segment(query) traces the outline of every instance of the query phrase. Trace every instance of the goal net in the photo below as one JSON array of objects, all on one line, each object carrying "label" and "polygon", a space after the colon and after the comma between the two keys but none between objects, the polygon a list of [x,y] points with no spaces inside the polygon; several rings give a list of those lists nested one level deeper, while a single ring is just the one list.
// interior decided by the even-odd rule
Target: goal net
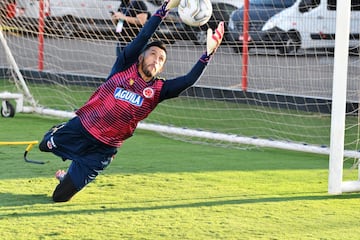
[{"label": "goal net", "polygon": [[[235,0],[213,0],[213,17],[208,23],[213,29],[220,20],[226,21],[226,38],[199,81],[177,98],[163,102],[139,127],[160,132],[166,136],[188,141],[245,149],[256,146],[271,147],[330,155],[332,143],[332,122],[339,126],[344,116],[343,140],[337,136],[340,140],[341,165],[336,165],[335,172],[342,172],[343,160],[349,160],[349,165],[356,166],[359,155],[359,122],[358,115],[360,67],[357,46],[360,33],[360,3],[345,1],[341,9],[345,9],[345,2],[352,17],[350,23],[350,42],[340,43],[337,52],[335,47],[336,16],[336,0],[316,1],[310,6],[301,6],[304,0],[282,1],[291,3],[280,10],[277,18],[256,19],[252,11],[257,7],[252,2],[244,1],[248,9],[240,11],[243,1]],[[55,115],[64,118],[70,118],[100,84],[105,81],[115,60],[117,43],[127,44],[115,31],[110,12],[117,11],[120,1],[87,1],[43,0],[19,1],[6,0],[1,2],[0,89],[0,93],[23,93],[25,102],[23,107],[17,111]],[[168,58],[162,77],[170,79],[187,73],[204,51],[206,26],[202,28],[190,28],[183,25],[175,11],[168,15],[153,37],[167,42]],[[339,123],[333,119],[333,86],[336,76],[346,83],[345,98],[340,100]],[[356,181],[345,188],[336,180],[334,193],[360,190]],[[310,30],[322,10],[325,30]],[[144,0],[150,13],[154,12],[162,1]],[[300,29],[286,28],[286,23],[280,19],[290,19],[292,23],[296,22]],[[262,7],[272,4],[272,8],[278,7],[276,0],[263,0]],[[347,54],[344,61],[336,61],[336,52]],[[267,32],[260,42],[256,42],[262,29]],[[340,73],[333,74],[336,62],[340,64]],[[129,40],[135,37],[127,32]],[[284,31],[274,32],[281,27]],[[341,173],[335,179],[343,178]],[[302,14],[295,15],[302,9]]]}]

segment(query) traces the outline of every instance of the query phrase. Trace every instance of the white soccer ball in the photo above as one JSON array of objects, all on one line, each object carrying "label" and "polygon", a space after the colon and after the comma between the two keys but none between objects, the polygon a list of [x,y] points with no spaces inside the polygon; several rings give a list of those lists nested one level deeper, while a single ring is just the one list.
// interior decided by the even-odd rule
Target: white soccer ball
[{"label": "white soccer ball", "polygon": [[178,7],[178,12],[181,19],[184,23],[190,26],[198,27],[203,25],[207,23],[211,17],[212,13],[213,10],[212,5],[210,0],[181,0]]}]

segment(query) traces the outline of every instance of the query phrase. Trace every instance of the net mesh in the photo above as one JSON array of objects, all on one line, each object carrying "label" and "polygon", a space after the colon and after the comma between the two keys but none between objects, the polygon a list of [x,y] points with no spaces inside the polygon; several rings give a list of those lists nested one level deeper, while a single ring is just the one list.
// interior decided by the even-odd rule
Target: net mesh
[{"label": "net mesh", "polygon": [[[162,76],[169,79],[186,74],[205,50],[205,32],[207,27],[213,27],[221,20],[226,21],[226,38],[199,81],[178,98],[161,103],[145,122],[235,135],[322,146],[329,146],[330,136],[332,81],[334,57],[333,50],[328,46],[299,48],[297,52],[284,53],[285,44],[276,50],[271,46],[280,44],[275,39],[269,47],[250,42],[247,69],[247,88],[244,92],[243,71],[244,57],[241,53],[243,49],[241,40],[243,23],[234,11],[241,7],[242,2],[234,0],[213,1],[213,18],[204,28],[192,28],[182,25],[175,11],[169,14],[153,37],[168,42],[168,57],[167,64]],[[73,111],[81,106],[91,94],[106,78],[115,60],[115,49],[119,36],[111,22],[109,11],[116,11],[119,6],[119,1],[46,1],[45,13],[44,43],[39,42],[38,21],[39,1],[16,1],[15,13],[11,12],[13,1],[2,1],[2,27],[6,41],[25,79],[27,85],[39,105],[54,109]],[[359,95],[359,58],[357,54],[349,54],[345,149],[358,151],[359,147],[358,137],[359,129],[357,110]],[[3,76],[0,81],[0,91],[18,92],[6,53],[1,55],[0,60]],[[257,20],[251,14],[249,33],[252,40],[256,39],[260,26],[264,26],[264,20]],[[200,142],[244,148],[244,144],[236,145],[224,142],[187,137],[180,137],[187,141]],[[309,26],[317,20],[309,15],[316,7],[308,8],[308,18],[301,20],[295,17],[291,20]],[[335,29],[335,20],[330,8],[326,16],[328,29]],[[154,12],[160,3],[145,0],[150,14]],[[358,31],[352,33],[355,37],[359,35],[360,26],[355,24],[356,18],[351,21]],[[89,2],[99,4],[96,9],[85,4]],[[276,7],[277,1],[273,1],[272,9]],[[256,7],[250,2],[250,10]],[[238,30],[237,39],[232,36]],[[43,68],[39,69],[39,62],[43,63]],[[97,17],[85,18],[88,14]],[[65,4],[73,4],[72,9]],[[1,45],[1,53],[6,52]],[[308,30],[307,35],[313,34]],[[38,57],[41,52],[43,58]]]}]

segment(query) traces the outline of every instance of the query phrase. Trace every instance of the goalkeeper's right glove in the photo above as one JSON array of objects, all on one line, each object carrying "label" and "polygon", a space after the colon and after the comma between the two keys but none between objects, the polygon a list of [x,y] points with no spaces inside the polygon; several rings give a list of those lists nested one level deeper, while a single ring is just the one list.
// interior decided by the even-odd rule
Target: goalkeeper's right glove
[{"label": "goalkeeper's right glove", "polygon": [[156,14],[161,16],[163,18],[165,17],[170,9],[175,8],[179,5],[180,1],[181,0],[165,0],[163,4],[161,6],[156,12]]},{"label": "goalkeeper's right glove", "polygon": [[167,11],[174,8],[178,7],[178,6],[180,2],[180,0],[167,0],[164,2],[167,2],[166,9]]},{"label": "goalkeeper's right glove", "polygon": [[217,48],[219,47],[223,38],[224,32],[224,22],[220,22],[217,28],[216,30],[215,28],[215,33],[213,33],[212,29],[209,28],[207,31],[207,46],[206,51],[208,56],[209,56],[216,52]]}]

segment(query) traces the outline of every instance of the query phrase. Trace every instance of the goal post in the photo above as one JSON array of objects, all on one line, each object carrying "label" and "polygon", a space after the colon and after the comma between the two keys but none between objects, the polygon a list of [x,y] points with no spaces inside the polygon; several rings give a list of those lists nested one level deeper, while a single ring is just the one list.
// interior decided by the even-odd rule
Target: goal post
[{"label": "goal post", "polygon": [[[34,98],[31,93],[28,87],[11,51],[4,36],[3,31],[0,25],[0,40],[5,51],[6,56],[9,64],[9,69],[12,73],[12,77],[17,88],[20,93],[13,94],[6,92],[0,93],[0,100],[15,99],[16,105],[16,112],[39,113],[37,114],[48,115],[58,117],[64,117],[69,118],[75,116],[74,112],[60,111],[46,108],[39,105]],[[25,101],[28,105],[23,105]]]},{"label": "goal post", "polygon": [[7,44],[7,42],[3,34],[3,31],[0,25],[0,40],[5,51],[5,54],[9,62],[10,68],[11,69],[14,71],[15,77],[18,81],[18,83],[21,87],[23,92],[24,92],[25,96],[30,104],[34,107],[36,106],[36,103],[27,86],[24,79],[16,62],[15,59],[12,54],[10,49]]},{"label": "goal post", "polygon": [[344,142],[345,128],[346,100],[348,63],[348,56],[349,50],[347,46],[349,46],[350,26],[351,4],[351,0],[344,0],[342,1],[337,1],[336,31],[334,64],[332,105],[331,124],[330,153],[329,158],[329,169],[328,192],[331,194],[340,194],[343,192],[349,192],[360,191],[360,178],[356,181],[343,181]]},{"label": "goal post", "polygon": [[[162,102],[148,118],[139,124],[140,129],[151,130],[179,140],[245,150],[255,148],[275,148],[320,154],[329,159],[328,193],[333,194],[360,190],[357,171],[347,172],[345,178],[356,181],[343,181],[344,168],[351,169],[360,157],[360,139],[359,110],[360,88],[358,79],[360,75],[359,55],[349,54],[349,35],[355,38],[360,35],[360,23],[350,21],[350,0],[342,1],[325,9],[336,9],[337,20],[327,15],[321,20],[327,20],[328,32],[315,33],[307,29],[320,19],[310,16],[305,23],[303,41],[291,39],[294,35],[293,28],[285,38],[285,45],[277,48],[253,44],[254,29],[264,22],[254,22],[249,12],[249,42],[246,61],[242,62],[241,32],[235,39],[230,36],[230,26],[239,32],[243,29],[239,23],[228,21],[234,12],[242,8],[238,0],[212,0],[214,14],[225,17],[228,22],[224,40],[202,76],[196,84],[185,91],[177,98]],[[93,9],[77,1],[63,1],[75,5],[60,10],[56,0],[50,0],[44,23],[44,32],[40,34],[43,46],[39,50],[39,34],[36,19],[39,13],[38,2],[20,1],[25,5],[18,6],[16,18],[10,13],[11,18],[3,22],[0,32],[0,68],[0,93],[7,92],[25,95],[22,112],[49,115],[67,119],[73,117],[75,112],[106,79],[116,58],[116,48],[119,38],[111,21],[109,11],[118,9],[118,1],[95,1],[100,5]],[[204,29],[178,28],[179,20],[173,11],[164,21],[152,39],[160,39],[167,43],[168,52],[166,66],[160,77],[170,79],[186,74],[203,53],[206,47],[204,41]],[[312,40],[320,39],[325,43],[332,43],[326,47],[312,48]],[[157,8],[160,1],[144,0],[150,12]],[[335,29],[336,24],[335,54],[331,52],[334,32],[328,29]],[[358,33],[349,32],[349,26],[357,24]],[[62,10],[70,10],[77,14],[66,12],[66,16],[59,16]],[[249,1],[249,11],[255,8]],[[292,18],[291,21],[299,21],[299,16]],[[39,54],[41,54],[41,68],[39,68]],[[285,50],[299,50],[296,52],[285,52]],[[246,83],[241,81],[246,73]],[[273,45],[280,44],[274,40]],[[360,9],[360,4],[354,8]],[[305,38],[312,35],[312,39]]]}]

